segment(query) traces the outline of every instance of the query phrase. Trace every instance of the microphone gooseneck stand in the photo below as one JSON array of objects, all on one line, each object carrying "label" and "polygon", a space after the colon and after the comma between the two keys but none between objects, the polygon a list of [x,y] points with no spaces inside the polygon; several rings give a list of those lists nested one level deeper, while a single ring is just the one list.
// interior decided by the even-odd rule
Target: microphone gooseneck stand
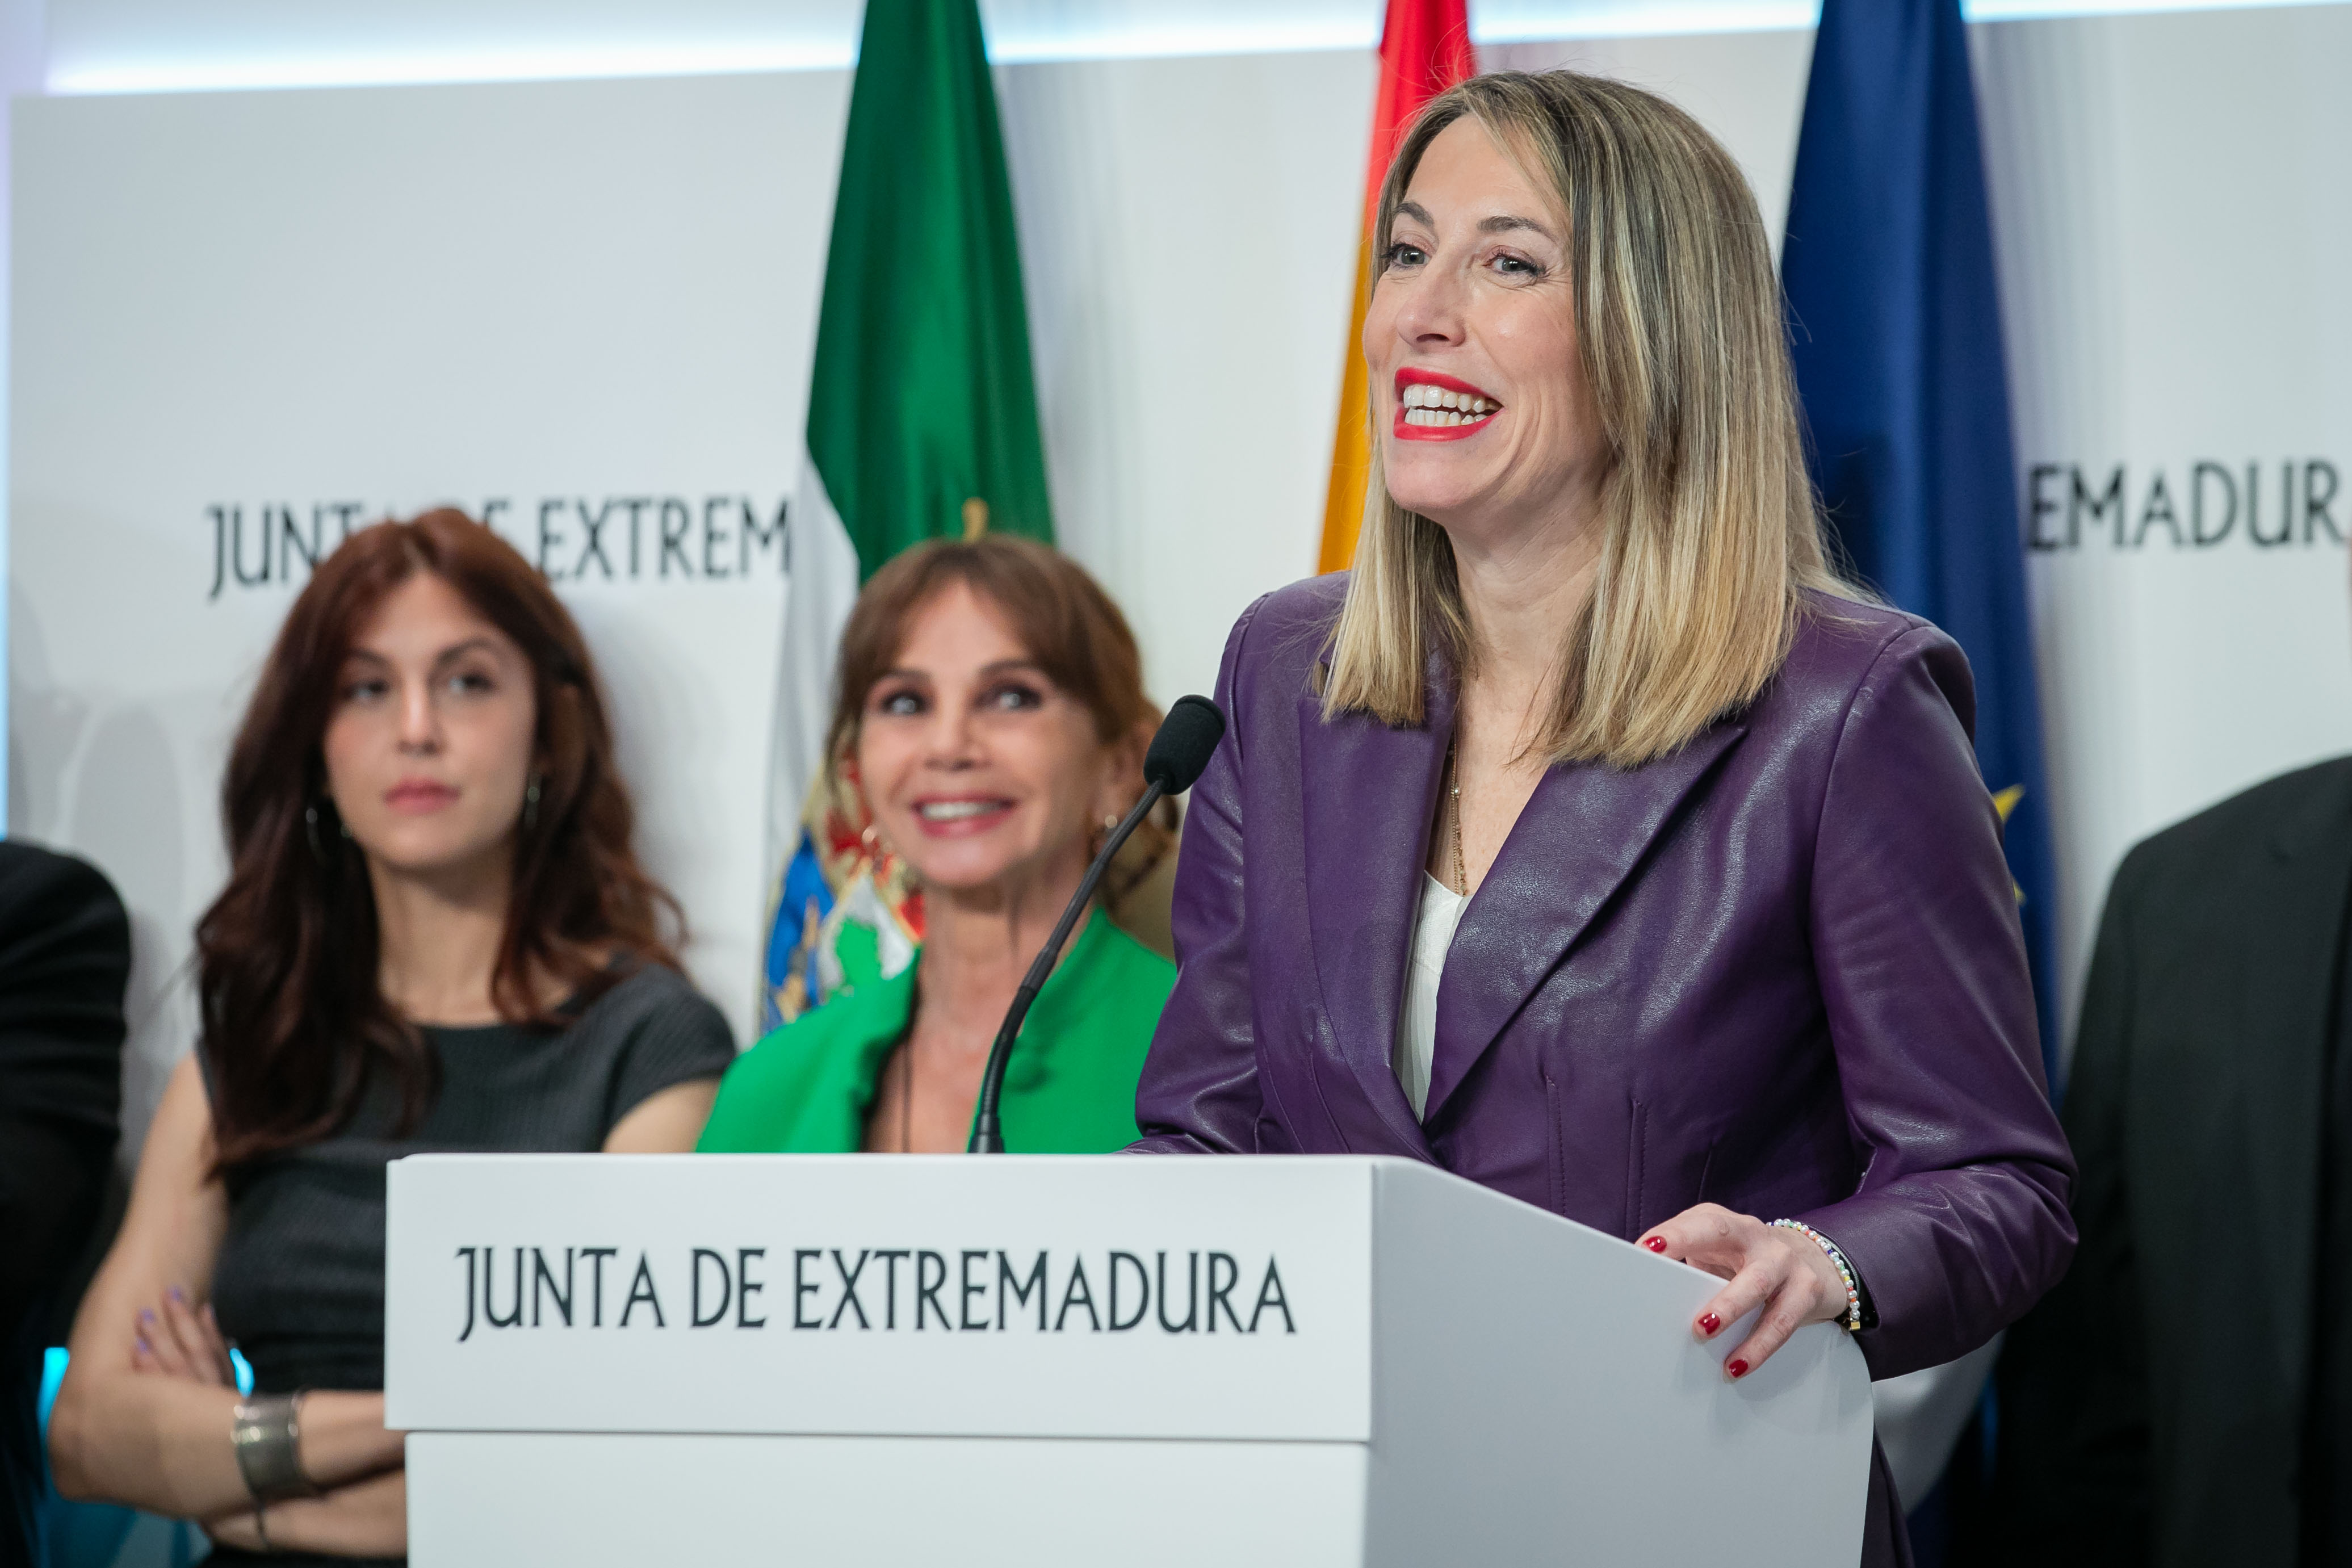
[{"label": "microphone gooseneck stand", "polygon": [[1176,701],[1152,741],[1144,763],[1148,787],[1135,806],[1108,837],[1024,979],[994,1039],[983,1073],[968,1153],[1004,1152],[999,1108],[1009,1056],[1032,1004],[1052,971],[1072,928],[1093,897],[1116,853],[1162,797],[1188,789],[1202,771],[1224,729],[1224,717],[1209,700],[1190,695]]}]

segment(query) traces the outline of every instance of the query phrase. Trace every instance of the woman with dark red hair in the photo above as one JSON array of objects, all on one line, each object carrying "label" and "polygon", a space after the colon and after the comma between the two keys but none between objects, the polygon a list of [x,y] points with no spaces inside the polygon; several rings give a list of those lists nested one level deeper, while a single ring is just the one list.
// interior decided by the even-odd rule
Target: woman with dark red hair
[{"label": "woman with dark red hair", "polygon": [[[462,513],[445,510],[356,533],[320,567],[289,611],[232,749],[223,793],[231,877],[196,931],[201,1038],[172,1079],[145,1142],[127,1217],[80,1310],[49,1433],[59,1489],[203,1521],[223,1563],[258,1553],[321,1563],[401,1558],[406,1549],[402,1437],[382,1421],[384,1163],[418,1151],[682,1152],[692,1148],[734,1049],[727,1023],[683,978],[662,925],[676,905],[639,866],[600,688],[576,625],[520,555]],[[252,1398],[234,1388],[229,1343],[252,1365]]]}]

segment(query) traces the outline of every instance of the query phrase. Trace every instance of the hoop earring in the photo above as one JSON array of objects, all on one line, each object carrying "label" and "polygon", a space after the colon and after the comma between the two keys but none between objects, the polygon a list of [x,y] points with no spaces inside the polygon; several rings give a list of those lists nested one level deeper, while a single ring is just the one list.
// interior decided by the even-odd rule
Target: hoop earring
[{"label": "hoop earring", "polygon": [[521,830],[526,834],[535,831],[541,793],[541,775],[536,771],[529,776],[521,817]]}]

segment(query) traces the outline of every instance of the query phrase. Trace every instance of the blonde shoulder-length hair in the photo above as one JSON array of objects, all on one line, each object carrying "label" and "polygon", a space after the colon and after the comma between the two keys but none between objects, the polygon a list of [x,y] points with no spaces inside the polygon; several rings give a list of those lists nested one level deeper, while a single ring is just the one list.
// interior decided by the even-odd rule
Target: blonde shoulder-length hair
[{"label": "blonde shoulder-length hair", "polygon": [[[1722,716],[1750,702],[1786,659],[1808,587],[1852,595],[1828,566],[1804,458],[1779,289],[1755,198],[1729,154],[1689,116],[1657,96],[1617,81],[1553,71],[1477,76],[1434,99],[1404,135],[1382,188],[1375,232],[1381,255],[1418,163],[1437,134],[1461,118],[1475,119],[1556,202],[1568,221],[1580,360],[1612,453],[1598,519],[1602,536],[1593,591],[1561,650],[1552,709],[1528,751],[1551,762],[1597,761],[1629,769],[1674,752]],[[1429,655],[1442,651],[1465,674],[1474,658],[1450,544],[1443,531],[1388,495],[1375,432],[1371,477],[1354,571],[1329,645],[1324,716],[1364,710],[1392,725],[1422,723]]]}]

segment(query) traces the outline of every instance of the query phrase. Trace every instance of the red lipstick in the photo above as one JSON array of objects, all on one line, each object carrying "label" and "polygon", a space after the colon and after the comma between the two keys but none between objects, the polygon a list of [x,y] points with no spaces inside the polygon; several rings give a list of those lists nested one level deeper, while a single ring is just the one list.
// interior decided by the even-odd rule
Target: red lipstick
[{"label": "red lipstick", "polygon": [[1451,441],[1469,438],[1485,429],[1503,405],[1498,399],[1472,384],[1440,372],[1415,367],[1401,369],[1395,378],[1396,406],[1391,431],[1397,439],[1427,441]]}]

